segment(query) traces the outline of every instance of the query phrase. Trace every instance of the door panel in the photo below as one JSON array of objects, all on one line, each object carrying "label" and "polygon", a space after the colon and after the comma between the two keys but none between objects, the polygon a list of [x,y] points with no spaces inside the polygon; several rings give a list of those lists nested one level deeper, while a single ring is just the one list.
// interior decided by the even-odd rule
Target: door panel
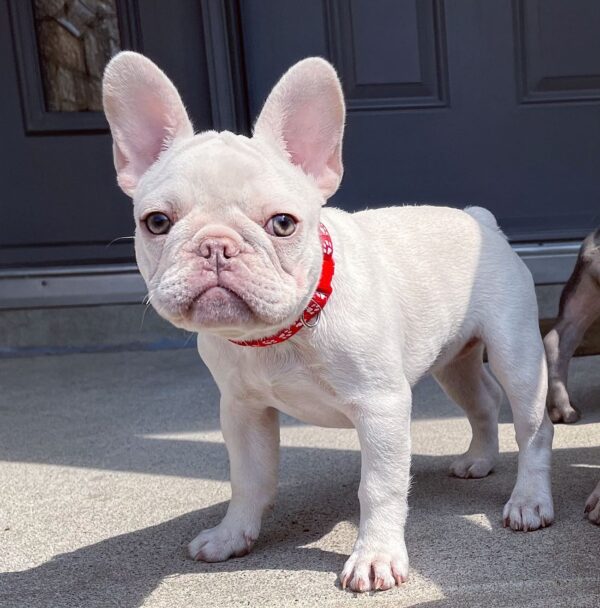
[{"label": "door panel", "polygon": [[[581,238],[600,220],[597,212],[600,189],[600,109],[596,91],[598,76],[600,4],[591,0],[511,0],[444,2],[440,0],[398,0],[391,2],[360,0],[280,0],[275,11],[271,3],[249,0],[241,4],[251,115],[255,117],[271,86],[289,65],[307,55],[326,55],[337,65],[349,100],[344,159],[346,169],[343,186],[331,203],[349,209],[415,202],[426,202],[455,205],[480,204],[491,208],[512,241]],[[559,48],[551,48],[556,37]]]},{"label": "door panel", "polygon": [[446,76],[446,49],[441,5],[437,2],[398,2],[394,0],[383,0],[373,3],[366,3],[360,0],[340,0],[326,3],[327,40],[331,58],[338,67],[344,83],[348,109],[355,110],[393,109],[428,107],[443,107],[447,105]]},{"label": "door panel", "polygon": [[561,0],[515,0],[514,7],[516,48],[517,54],[517,73],[521,87],[520,98],[523,103],[533,103],[600,100],[600,11],[596,0],[575,0],[568,3]]}]

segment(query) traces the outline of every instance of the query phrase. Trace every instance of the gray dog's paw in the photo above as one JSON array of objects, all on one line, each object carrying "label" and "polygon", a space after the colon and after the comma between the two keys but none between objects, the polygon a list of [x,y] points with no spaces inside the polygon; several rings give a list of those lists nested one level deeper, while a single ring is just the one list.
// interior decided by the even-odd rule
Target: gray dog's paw
[{"label": "gray dog's paw", "polygon": [[588,519],[595,524],[600,525],[600,481],[596,486],[593,492],[591,493],[586,502],[584,511],[587,515]]},{"label": "gray dog's paw", "polygon": [[548,403],[547,407],[550,419],[554,423],[564,423],[568,424],[576,422],[582,417],[578,409],[574,407],[568,402],[565,403],[555,402],[553,403]]}]

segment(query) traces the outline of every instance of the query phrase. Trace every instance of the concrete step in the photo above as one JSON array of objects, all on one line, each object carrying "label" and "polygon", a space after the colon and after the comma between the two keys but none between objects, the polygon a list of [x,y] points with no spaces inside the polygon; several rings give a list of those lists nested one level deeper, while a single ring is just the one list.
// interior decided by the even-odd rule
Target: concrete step
[{"label": "concrete step", "polygon": [[132,350],[151,350],[188,347],[195,347],[195,335],[176,328],[159,317],[152,307],[139,304],[125,305],[87,306],[33,309],[0,310],[0,357],[7,357],[49,354],[64,354],[78,352],[94,352]]},{"label": "concrete step", "polygon": [[[107,305],[70,306],[39,308],[0,309],[0,357],[8,357],[47,354],[64,354],[78,352],[95,352],[129,350],[151,350],[187,347],[195,347],[194,335],[174,327],[159,317],[152,307],[141,304],[111,304]],[[551,325],[551,320],[556,316],[562,285],[537,286],[538,304],[543,327],[546,331]],[[600,324],[587,335],[584,350],[585,354],[600,352]]]}]

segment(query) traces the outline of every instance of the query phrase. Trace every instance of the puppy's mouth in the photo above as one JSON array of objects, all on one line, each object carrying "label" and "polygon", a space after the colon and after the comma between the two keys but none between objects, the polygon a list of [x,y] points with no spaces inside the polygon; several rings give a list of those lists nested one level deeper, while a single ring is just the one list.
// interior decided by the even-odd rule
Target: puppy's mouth
[{"label": "puppy's mouth", "polygon": [[242,299],[236,292],[229,288],[221,284],[212,285],[205,288],[199,293],[193,299],[190,305],[191,307],[196,303],[201,301],[205,296],[209,298],[214,297],[229,297],[236,298],[242,300]]},{"label": "puppy's mouth", "polygon": [[254,319],[254,315],[251,309],[241,297],[232,290],[221,285],[214,285],[203,290],[194,297],[183,312],[183,316],[187,322],[194,326],[206,328],[225,328],[248,323]]}]

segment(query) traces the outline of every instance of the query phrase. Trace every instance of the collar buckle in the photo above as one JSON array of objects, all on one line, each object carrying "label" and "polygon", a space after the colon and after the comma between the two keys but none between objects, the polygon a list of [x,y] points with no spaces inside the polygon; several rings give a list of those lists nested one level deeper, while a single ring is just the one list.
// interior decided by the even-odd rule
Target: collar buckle
[{"label": "collar buckle", "polygon": [[313,301],[314,305],[318,308],[318,312],[312,317],[307,320],[305,318],[304,312],[300,319],[304,327],[311,329],[316,327],[319,323],[322,311],[323,311],[322,307],[315,301]]}]

